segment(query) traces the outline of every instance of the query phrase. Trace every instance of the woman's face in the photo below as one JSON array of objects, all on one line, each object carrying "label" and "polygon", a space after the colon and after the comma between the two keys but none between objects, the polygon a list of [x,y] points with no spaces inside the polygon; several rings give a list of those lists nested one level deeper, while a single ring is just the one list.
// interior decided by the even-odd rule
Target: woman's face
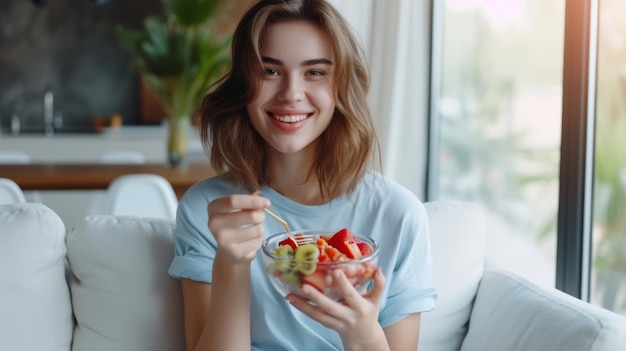
[{"label": "woman's face", "polygon": [[274,24],[268,27],[263,40],[261,52],[264,68],[260,89],[256,98],[247,105],[247,109],[251,123],[267,144],[280,153],[289,154],[298,152],[312,145],[328,126],[334,113],[335,103],[333,92],[333,80],[334,72],[332,48],[324,33],[313,24],[303,21],[294,21]]}]

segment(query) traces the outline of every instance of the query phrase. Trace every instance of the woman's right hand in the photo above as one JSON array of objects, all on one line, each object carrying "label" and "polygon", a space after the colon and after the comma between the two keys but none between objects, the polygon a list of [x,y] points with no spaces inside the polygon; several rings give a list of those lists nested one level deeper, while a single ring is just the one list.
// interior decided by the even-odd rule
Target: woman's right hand
[{"label": "woman's right hand", "polygon": [[255,193],[250,195],[241,194],[222,197],[214,200],[208,206],[208,226],[215,238],[218,245],[216,254],[232,264],[247,263],[253,260],[262,243],[263,237],[263,228],[261,224],[265,221],[264,209],[269,208],[271,204],[269,200]]}]

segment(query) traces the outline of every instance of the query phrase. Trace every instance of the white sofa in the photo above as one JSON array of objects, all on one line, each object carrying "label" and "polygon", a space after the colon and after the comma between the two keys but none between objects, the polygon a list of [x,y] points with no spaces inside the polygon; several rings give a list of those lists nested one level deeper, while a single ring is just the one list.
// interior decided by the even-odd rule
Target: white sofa
[{"label": "white sofa", "polygon": [[[167,275],[167,268],[173,256],[172,237],[173,221],[130,217],[91,216],[67,231],[59,217],[43,204],[0,205],[0,351],[55,351],[59,350],[90,351],[162,351],[184,350],[184,339],[181,292],[178,282]],[[509,272],[492,267],[484,268],[484,221],[481,211],[471,204],[454,202],[433,202],[426,204],[429,215],[435,265],[434,276],[441,293],[435,310],[424,314],[420,339],[420,351],[576,350],[611,351],[626,350],[626,318],[575,299],[556,290],[544,290]]]}]

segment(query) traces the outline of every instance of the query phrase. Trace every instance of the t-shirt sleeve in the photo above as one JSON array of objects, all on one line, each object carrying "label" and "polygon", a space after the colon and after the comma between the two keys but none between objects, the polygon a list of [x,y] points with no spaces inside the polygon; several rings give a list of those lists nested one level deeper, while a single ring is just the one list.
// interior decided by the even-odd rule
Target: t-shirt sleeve
[{"label": "t-shirt sleeve", "polygon": [[198,281],[212,283],[212,270],[216,249],[216,243],[213,236],[208,229],[208,216],[207,212],[208,200],[199,189],[191,188],[180,201],[177,213],[176,226],[174,233],[175,256],[167,272],[172,276],[179,279],[186,278]]},{"label": "t-shirt sleeve", "polygon": [[379,315],[379,322],[382,327],[387,327],[414,313],[430,311],[434,308],[439,291],[433,286],[432,277],[432,259],[430,246],[429,225],[426,211],[422,203],[416,200],[414,204],[412,213],[405,217],[398,248],[398,256],[391,276],[387,278],[389,282],[389,289],[386,303]]}]

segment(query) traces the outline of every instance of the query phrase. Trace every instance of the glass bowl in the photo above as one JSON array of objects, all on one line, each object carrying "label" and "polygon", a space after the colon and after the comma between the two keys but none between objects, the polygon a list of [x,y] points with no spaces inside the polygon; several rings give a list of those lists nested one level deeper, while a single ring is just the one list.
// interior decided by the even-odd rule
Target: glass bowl
[{"label": "glass bowl", "polygon": [[[312,240],[305,250],[302,245],[294,250],[287,248],[278,249],[281,243],[290,236],[285,232],[270,236],[264,240],[262,245],[264,266],[271,282],[275,289],[283,296],[293,293],[306,298],[301,289],[302,284],[306,283],[314,287],[333,300],[338,301],[342,300],[341,294],[333,284],[331,272],[340,268],[358,292],[363,291],[372,279],[373,274],[377,267],[379,246],[375,240],[367,237],[351,233],[355,243],[369,247],[369,251],[366,247],[361,257],[349,258],[344,254],[334,252],[339,250],[330,250],[317,240],[333,236],[338,231],[328,230],[305,230],[301,231],[292,231],[292,234],[312,235]],[[317,247],[318,252],[311,248],[311,245]]]}]

